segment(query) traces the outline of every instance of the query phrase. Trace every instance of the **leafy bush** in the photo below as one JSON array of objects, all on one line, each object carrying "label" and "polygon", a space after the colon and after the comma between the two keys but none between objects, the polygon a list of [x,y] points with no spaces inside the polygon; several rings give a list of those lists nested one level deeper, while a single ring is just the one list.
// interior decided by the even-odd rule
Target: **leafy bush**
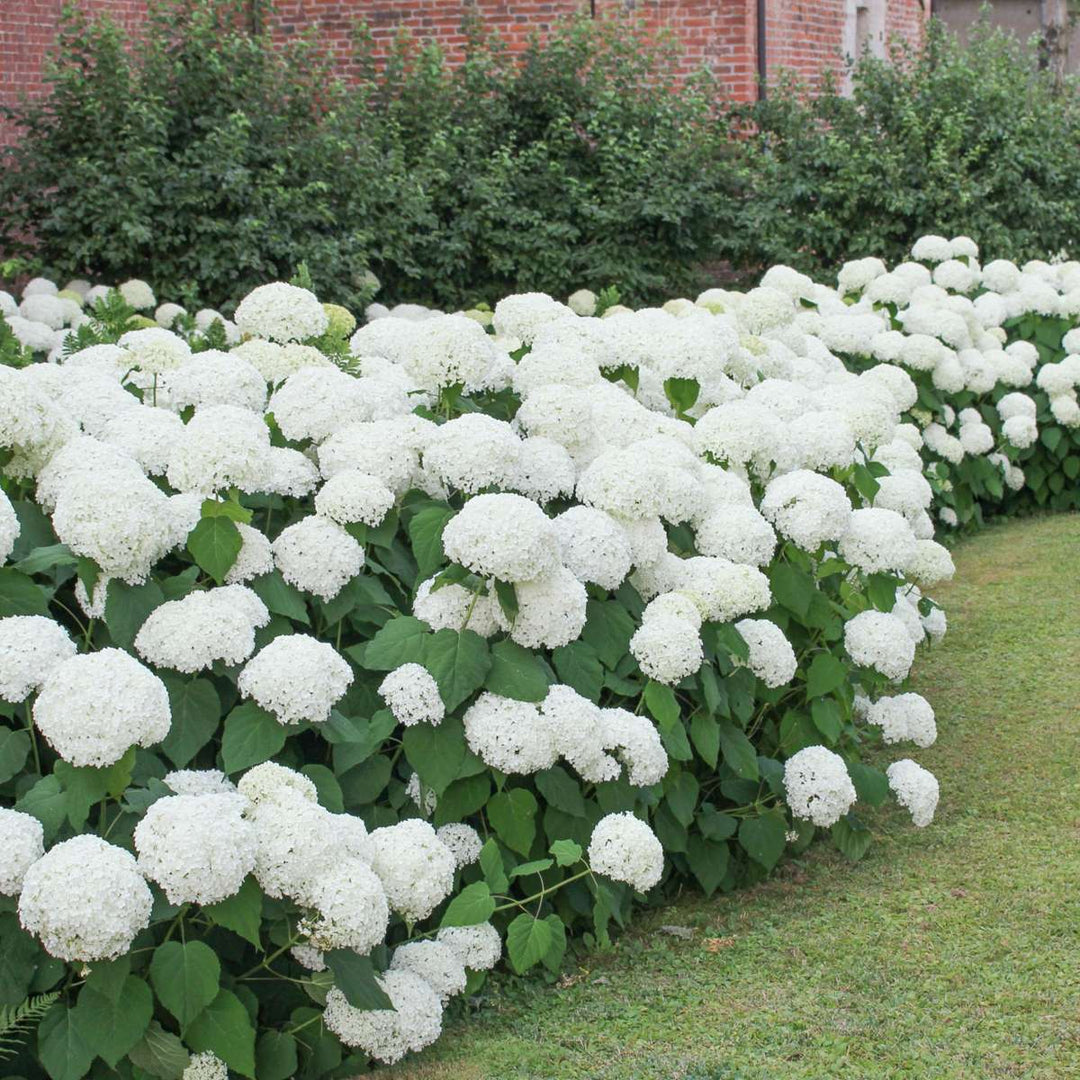
[{"label": "leafy bush", "polygon": [[845,97],[834,83],[811,99],[796,82],[777,87],[765,101],[731,110],[731,121],[745,133],[742,164],[745,197],[717,240],[721,250],[735,265],[747,267],[784,263],[812,273],[835,271],[845,260],[872,254],[892,262],[903,259],[916,238],[926,233],[978,236],[985,257],[1022,261],[1061,251],[1074,252],[1080,244],[1080,158],[1080,120],[1075,83],[1058,90],[1050,73],[1039,70],[1028,46],[986,23],[974,29],[965,47],[938,20],[931,20],[922,46],[896,45],[888,61],[865,55],[853,68],[853,94]]},{"label": "leafy bush", "polygon": [[451,73],[436,50],[402,43],[383,78],[371,74],[349,89],[340,83],[307,39],[277,49],[266,37],[244,31],[238,3],[172,0],[154,7],[145,33],[131,50],[115,24],[69,11],[61,28],[49,99],[15,110],[24,135],[0,184],[0,244],[33,253],[49,274],[124,280],[154,266],[156,287],[181,302],[224,303],[269,277],[286,277],[304,260],[324,297],[354,306],[365,300],[365,270],[372,269],[393,297],[456,305],[526,289],[562,290],[568,281],[603,286],[618,278],[625,295],[635,299],[692,286],[695,264],[709,254],[716,196],[725,175],[718,146],[707,136],[708,86],[674,93],[670,50],[643,46],[631,23],[575,20],[562,24],[545,45],[533,44],[520,63],[473,25],[465,64]]},{"label": "leafy bush", "polygon": [[[1075,439],[1077,366],[1061,362],[1075,318],[1037,317],[1032,306],[1065,306],[1080,265],[978,268],[973,242],[926,237],[915,252],[952,291],[927,291],[928,266],[888,274],[876,259],[844,267],[840,294],[781,266],[747,295],[716,290],[654,310],[583,319],[543,295],[508,296],[495,307],[492,336],[465,316],[370,322],[348,344],[309,290],[277,284],[253,291],[235,310],[242,342],[230,349],[224,326],[147,327],[116,291],[74,316],[48,281],[33,281],[19,310],[0,292],[9,328],[37,338],[27,315],[81,324],[57,342],[63,363],[0,368],[0,433],[4,446],[0,533],[11,563],[0,569],[0,786],[6,825],[0,852],[0,1007],[39,998],[8,1018],[45,1016],[11,1068],[34,1077],[217,1075],[211,1054],[243,1077],[346,1076],[437,1038],[445,998],[479,989],[503,939],[512,969],[558,971],[571,936],[603,948],[639,901],[661,902],[692,880],[708,894],[756,881],[823,831],[854,860],[873,840],[867,812],[894,793],[921,827],[933,817],[938,784],[909,759],[881,770],[868,759],[885,743],[934,741],[933,708],[917,695],[897,694],[920,641],[944,633],[944,614],[916,589],[952,573],[928,511],[972,520],[977,499],[996,500],[1021,461]],[[955,389],[958,353],[914,328],[927,317],[969,354]],[[153,304],[144,284],[128,281],[125,294]],[[1033,380],[1058,411],[1024,394]]]}]

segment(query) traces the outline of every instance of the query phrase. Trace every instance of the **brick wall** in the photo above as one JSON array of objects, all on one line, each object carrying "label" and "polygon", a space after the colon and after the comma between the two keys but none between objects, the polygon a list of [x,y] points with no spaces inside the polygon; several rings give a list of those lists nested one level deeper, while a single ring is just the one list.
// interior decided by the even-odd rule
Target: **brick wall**
[{"label": "brick wall", "polygon": [[[351,28],[358,19],[368,22],[375,39],[384,49],[401,30],[439,41],[452,60],[462,47],[461,22],[467,11],[479,16],[515,49],[523,48],[533,33],[543,34],[558,18],[592,7],[598,14],[630,12],[676,35],[682,47],[684,72],[707,64],[734,99],[749,100],[755,95],[757,79],[757,37],[756,0],[592,0],[510,0],[279,0],[265,20],[278,39],[312,29],[345,66],[349,51]],[[766,0],[767,66],[771,78],[781,68],[792,69],[814,86],[828,67],[838,67],[846,43],[845,27],[853,16],[856,0]],[[43,62],[52,48],[63,0],[0,0],[0,103],[12,103],[22,93],[41,94]],[[917,38],[929,12],[930,0],[877,0],[885,3],[885,32]],[[86,11],[108,13],[134,35],[145,14],[146,0],[77,0]],[[0,147],[13,141],[16,133],[0,121]]]}]

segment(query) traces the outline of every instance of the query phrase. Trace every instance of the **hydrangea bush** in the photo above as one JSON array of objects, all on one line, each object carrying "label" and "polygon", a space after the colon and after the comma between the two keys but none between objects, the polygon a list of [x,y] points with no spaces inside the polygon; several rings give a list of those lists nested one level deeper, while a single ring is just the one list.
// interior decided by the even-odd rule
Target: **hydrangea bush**
[{"label": "hydrangea bush", "polygon": [[363,327],[300,284],[267,283],[240,300],[234,321],[157,302],[143,281],[105,288],[32,280],[17,300],[1,292],[0,709],[0,1004],[57,995],[11,1069],[24,1076],[281,1080],[349,1075],[431,1044],[450,1009],[505,955],[513,970],[558,972],[571,935],[602,948],[639,902],[658,903],[691,880],[708,894],[756,881],[823,832],[852,859],[868,849],[870,811],[893,796],[922,828],[934,818],[938,781],[906,754],[935,741],[933,705],[902,686],[920,646],[945,634],[945,614],[923,591],[954,572],[934,529],[974,521],[980,507],[1075,498],[1077,368],[1072,314],[1080,264],[979,265],[972,241],[927,237],[892,271],[873,258],[845,265],[834,289],[779,265],[747,294],[717,290],[636,313],[577,292],[570,307],[540,293],[506,297],[488,314],[371,310]]}]

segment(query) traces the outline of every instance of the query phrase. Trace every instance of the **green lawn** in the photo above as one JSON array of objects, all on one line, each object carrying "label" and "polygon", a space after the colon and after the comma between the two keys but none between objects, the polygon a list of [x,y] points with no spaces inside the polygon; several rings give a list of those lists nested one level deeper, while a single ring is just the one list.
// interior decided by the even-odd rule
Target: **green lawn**
[{"label": "green lawn", "polygon": [[[943,789],[937,819],[928,829],[916,831],[901,810],[880,810],[872,820],[877,842],[856,866],[823,844],[784,866],[772,881],[751,891],[709,900],[690,894],[671,908],[642,917],[609,954],[583,954],[556,988],[519,980],[500,983],[474,1017],[451,1026],[437,1045],[405,1066],[377,1075],[412,1080],[494,1080],[564,1078],[647,1080],[790,1080],[831,1077],[989,1080],[996,1077],[1080,1078],[1080,517],[1059,515],[989,528],[956,550],[957,581],[935,592],[947,608],[951,627],[943,645],[919,661],[914,684],[936,707],[940,738],[930,750],[900,749],[936,773]],[[692,929],[689,941],[659,931],[667,923]]]}]

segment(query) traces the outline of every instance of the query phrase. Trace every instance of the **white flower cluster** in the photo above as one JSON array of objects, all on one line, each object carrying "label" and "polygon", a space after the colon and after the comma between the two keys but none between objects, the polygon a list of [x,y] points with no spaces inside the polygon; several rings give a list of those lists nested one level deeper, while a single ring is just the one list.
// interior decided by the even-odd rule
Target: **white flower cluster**
[{"label": "white flower cluster", "polygon": [[321,723],[329,720],[332,707],[345,694],[353,680],[352,669],[330,644],[304,634],[279,635],[263,648],[245,665],[237,680],[237,687],[243,697],[250,698],[259,706],[274,715],[280,724]]},{"label": "white flower cluster", "polygon": [[439,724],[445,716],[445,708],[436,680],[421,664],[407,663],[390,672],[383,680],[378,690],[397,721],[405,726],[426,722],[435,725]]},{"label": "white flower cluster", "polygon": [[631,885],[637,891],[646,892],[658,883],[663,873],[664,853],[661,844],[647,823],[629,812],[609,814],[601,819],[594,828],[588,849],[589,864],[594,872]]},{"label": "white flower cluster", "polygon": [[918,765],[910,759],[903,759],[891,764],[887,770],[888,783],[899,803],[911,813],[913,824],[917,827],[924,827],[930,824],[933,819],[939,799],[939,783],[932,773]]},{"label": "white flower cluster", "polygon": [[798,751],[786,761],[784,771],[784,784],[788,804],[795,817],[809,820],[819,827],[829,827],[836,823],[856,801],[856,792],[842,757],[822,746],[808,746]]}]

